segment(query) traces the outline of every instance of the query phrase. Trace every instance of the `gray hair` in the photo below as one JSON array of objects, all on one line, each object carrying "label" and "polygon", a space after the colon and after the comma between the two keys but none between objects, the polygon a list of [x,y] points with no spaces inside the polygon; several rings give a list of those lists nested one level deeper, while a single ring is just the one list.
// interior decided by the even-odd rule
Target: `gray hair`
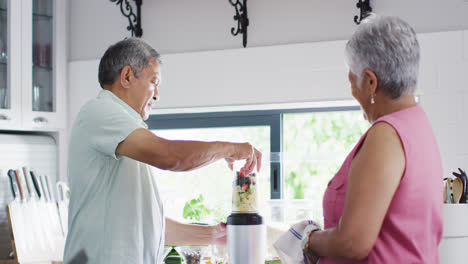
[{"label": "gray hair", "polygon": [[363,74],[366,69],[370,70],[376,74],[379,82],[379,88],[392,99],[396,99],[403,95],[409,94],[413,94],[416,88],[419,68],[420,50],[415,31],[408,23],[397,17],[390,17],[371,15],[359,26],[346,45],[345,53],[346,61],[352,73],[358,76],[359,87],[363,79]]},{"label": "gray hair", "polygon": [[100,60],[98,77],[101,87],[104,88],[104,85],[111,85],[120,74],[124,66],[129,65],[137,78],[144,68],[148,66],[151,58],[152,58],[161,64],[160,54],[146,42],[137,38],[127,38],[110,46],[106,51]]}]

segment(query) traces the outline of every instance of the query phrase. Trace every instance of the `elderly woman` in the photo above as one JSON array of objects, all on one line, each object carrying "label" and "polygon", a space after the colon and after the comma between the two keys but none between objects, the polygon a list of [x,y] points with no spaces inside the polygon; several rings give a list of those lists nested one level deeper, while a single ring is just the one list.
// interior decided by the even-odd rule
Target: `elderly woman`
[{"label": "elderly woman", "polygon": [[325,230],[312,232],[304,249],[306,254],[311,254],[314,261],[320,257],[320,264],[348,262],[361,263],[439,263],[438,248],[442,233],[442,201],[443,189],[441,160],[437,144],[429,121],[421,106],[417,105],[413,94],[416,87],[419,63],[419,45],[414,31],[411,26],[399,18],[373,16],[360,25],[347,44],[345,52],[349,69],[349,79],[353,96],[360,104],[371,127],[362,137],[346,159],[341,168],[328,185],[323,201]]}]

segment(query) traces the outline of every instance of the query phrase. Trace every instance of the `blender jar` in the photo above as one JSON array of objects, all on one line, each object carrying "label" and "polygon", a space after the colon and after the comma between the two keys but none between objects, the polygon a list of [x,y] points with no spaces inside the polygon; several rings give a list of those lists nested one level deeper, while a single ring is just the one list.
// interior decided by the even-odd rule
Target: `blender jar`
[{"label": "blender jar", "polygon": [[236,172],[235,178],[233,182],[232,197],[232,213],[258,213],[258,194],[256,182],[257,178],[255,172],[248,175],[244,175],[243,172]]},{"label": "blender jar", "polygon": [[262,216],[258,214],[258,187],[256,183],[257,179],[255,173],[245,175],[241,172],[237,172],[233,183],[232,198],[232,214],[228,217],[226,222],[227,230],[227,244],[229,259],[229,263],[234,264],[259,264],[265,262],[266,244],[266,228]]}]

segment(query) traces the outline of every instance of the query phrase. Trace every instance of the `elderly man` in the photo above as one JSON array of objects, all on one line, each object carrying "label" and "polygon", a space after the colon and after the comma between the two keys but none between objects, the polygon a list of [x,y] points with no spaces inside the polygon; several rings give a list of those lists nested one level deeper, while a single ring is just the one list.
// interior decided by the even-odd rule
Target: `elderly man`
[{"label": "elderly man", "polygon": [[69,263],[77,253],[85,251],[90,263],[126,263],[161,263],[164,244],[211,244],[225,240],[225,228],[222,224],[214,226],[201,226],[187,225],[165,218],[163,208],[154,177],[151,173],[151,166],[173,171],[186,171],[198,168],[220,159],[226,159],[231,169],[234,160],[247,160],[242,170],[249,174],[254,168],[260,169],[261,153],[248,143],[208,142],[167,140],[151,133],[143,121],[147,119],[153,103],[158,100],[158,88],[161,81],[160,56],[150,45],[139,39],[129,38],[110,46],[101,59],[99,67],[99,82],[103,89],[96,98],[83,106],[74,123],[70,136],[68,174],[71,193],[69,212],[69,231],[66,244],[64,262]]}]

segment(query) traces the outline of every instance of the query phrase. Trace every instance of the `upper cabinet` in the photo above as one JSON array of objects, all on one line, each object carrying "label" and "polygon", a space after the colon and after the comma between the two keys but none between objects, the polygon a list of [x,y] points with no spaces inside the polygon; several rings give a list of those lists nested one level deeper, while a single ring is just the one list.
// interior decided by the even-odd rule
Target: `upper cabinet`
[{"label": "upper cabinet", "polygon": [[0,129],[35,130],[54,130],[66,127],[66,91],[65,84],[66,66],[65,15],[66,11],[65,0],[0,0],[0,37]]},{"label": "upper cabinet", "polygon": [[20,13],[21,5],[21,1],[7,0],[0,0],[0,128],[16,128],[21,126],[21,73],[21,33],[21,21],[18,17],[14,18],[13,13]]}]

